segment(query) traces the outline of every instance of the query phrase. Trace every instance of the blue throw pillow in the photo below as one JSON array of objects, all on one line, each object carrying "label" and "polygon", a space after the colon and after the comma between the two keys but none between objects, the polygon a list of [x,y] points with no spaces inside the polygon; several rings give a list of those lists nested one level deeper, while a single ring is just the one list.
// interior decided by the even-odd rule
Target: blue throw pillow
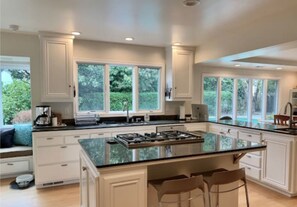
[{"label": "blue throw pillow", "polygon": [[1,128],[0,131],[0,135],[1,143],[0,148],[9,148],[13,146],[13,141],[15,129],[11,128]]},{"label": "blue throw pillow", "polygon": [[14,139],[14,143],[15,145],[32,146],[32,125],[30,124],[17,124],[15,125],[14,126],[15,130]]}]

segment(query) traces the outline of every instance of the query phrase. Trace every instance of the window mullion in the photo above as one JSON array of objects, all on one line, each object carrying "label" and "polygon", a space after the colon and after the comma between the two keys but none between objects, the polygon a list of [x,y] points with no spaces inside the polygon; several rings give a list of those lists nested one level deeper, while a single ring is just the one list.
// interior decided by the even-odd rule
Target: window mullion
[{"label": "window mullion", "polygon": [[217,88],[217,98],[218,96],[217,101],[217,118],[218,120],[221,116],[221,87],[222,89],[221,84],[221,77],[218,77]]},{"label": "window mullion", "polygon": [[252,120],[252,105],[253,89],[253,79],[249,79],[249,89],[248,104],[248,121],[251,122]]},{"label": "window mullion", "polygon": [[139,110],[139,99],[138,101],[139,93],[139,86],[138,88],[139,81],[138,83],[139,78],[138,73],[139,75],[139,70],[138,66],[134,66],[133,69],[132,76],[133,74],[132,81],[133,83],[132,84],[133,88],[132,86],[132,92],[133,96],[132,96],[133,98],[132,103],[134,112],[138,112]]},{"label": "window mullion", "polygon": [[104,95],[105,101],[105,110],[103,110],[107,113],[111,112],[110,111],[110,84],[109,75],[110,65],[108,64],[106,64],[104,68],[104,91],[105,97]]},{"label": "window mullion", "polygon": [[2,76],[1,78],[2,74],[2,72],[0,69],[0,126],[3,126],[3,113],[2,98]]},{"label": "window mullion", "polygon": [[233,84],[234,84],[233,87],[233,108],[232,106],[233,110],[233,119],[236,119],[237,117],[237,102],[238,86],[238,79],[234,79]]},{"label": "window mullion", "polygon": [[268,82],[266,78],[263,83],[263,88],[262,103],[262,110],[261,117],[262,115],[262,120],[266,120],[267,106],[267,94],[268,84],[267,86]]}]

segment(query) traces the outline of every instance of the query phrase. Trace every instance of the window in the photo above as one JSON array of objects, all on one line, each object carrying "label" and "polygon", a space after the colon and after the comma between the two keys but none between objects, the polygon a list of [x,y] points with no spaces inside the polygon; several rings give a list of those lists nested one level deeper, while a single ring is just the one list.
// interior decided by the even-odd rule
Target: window
[{"label": "window", "polygon": [[139,86],[138,91],[139,89],[139,96],[138,101],[139,99],[139,104],[138,106],[139,110],[160,110],[160,95],[159,97],[160,91],[160,70],[156,68],[154,68],[140,67],[138,76]]},{"label": "window", "polygon": [[258,80],[256,79],[252,81],[253,85],[252,83],[252,120],[258,121],[261,120],[262,115],[263,97],[263,80]]},{"label": "window", "polygon": [[0,56],[0,126],[5,125],[17,124],[22,123],[32,123],[31,106],[31,96],[30,73],[30,58],[24,57]]},{"label": "window", "polygon": [[217,115],[217,106],[218,90],[218,86],[217,88],[218,82],[218,78],[214,77],[205,77],[203,83],[203,103],[208,105],[209,117],[211,119],[215,119]]},{"label": "window", "polygon": [[278,80],[256,79],[241,77],[219,77],[203,76],[203,103],[208,105],[209,115],[210,120],[216,119],[223,116],[229,116],[236,120],[249,121],[272,120],[273,119],[273,115],[277,113],[278,91]]},{"label": "window", "polygon": [[237,119],[240,120],[248,120],[248,112],[249,88],[249,81],[250,80],[241,78],[237,80]]},{"label": "window", "polygon": [[104,114],[123,114],[124,102],[128,100],[129,110],[133,113],[162,112],[161,81],[161,67],[155,67],[131,65],[117,64],[79,63],[77,63],[78,94],[76,107],[77,113],[87,113],[94,112]]},{"label": "window", "polygon": [[79,96],[78,103],[78,107],[79,111],[103,111],[104,109],[104,65],[94,64],[78,64],[78,98]]},{"label": "window", "polygon": [[230,78],[222,78],[221,81],[221,116],[228,116],[232,117],[233,115],[233,106],[232,108],[233,102],[233,97],[234,79]]},{"label": "window", "polygon": [[268,80],[267,83],[267,87],[266,110],[266,119],[269,120],[273,120],[273,115],[276,114],[277,114],[277,104],[278,98],[277,100],[278,90],[278,80]]}]

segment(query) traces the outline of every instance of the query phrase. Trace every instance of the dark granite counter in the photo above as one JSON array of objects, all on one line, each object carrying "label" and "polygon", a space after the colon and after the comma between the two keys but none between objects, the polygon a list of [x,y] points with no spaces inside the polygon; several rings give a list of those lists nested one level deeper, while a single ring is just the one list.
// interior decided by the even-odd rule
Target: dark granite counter
[{"label": "dark granite counter", "polygon": [[238,139],[234,139],[229,137],[217,135],[210,133],[201,133],[204,139],[204,143],[170,145],[150,147],[145,148],[129,149],[119,143],[111,144],[106,143],[109,139],[96,138],[98,139],[85,139],[79,140],[79,143],[90,159],[97,168],[101,168],[122,165],[145,162],[158,161],[170,159],[205,156],[206,155],[215,155],[219,154],[223,155],[230,152],[234,154],[249,150],[262,150],[266,148],[266,146],[259,143],[255,143]]},{"label": "dark granite counter", "polygon": [[[253,129],[271,132],[284,134],[291,135],[297,135],[297,131],[297,127],[293,128],[296,129],[296,130],[290,130],[286,131],[281,130],[280,126],[271,124],[259,123],[258,121],[257,123],[253,122],[249,122],[234,120],[220,120],[218,121],[208,121],[211,123],[226,125],[231,126],[244,128],[249,129]],[[282,128],[288,128],[288,126],[282,126]]]},{"label": "dark granite counter", "polygon": [[156,125],[175,124],[195,123],[202,123],[206,121],[202,121],[193,120],[189,121],[171,120],[160,120],[158,121],[140,122],[128,123],[124,122],[114,123],[107,123],[109,124],[104,123],[100,123],[96,125],[78,126],[71,125],[67,126],[59,126],[55,127],[51,126],[34,126],[33,128],[33,132],[51,131],[68,130],[77,130],[92,129],[111,128],[124,127],[143,126]]}]

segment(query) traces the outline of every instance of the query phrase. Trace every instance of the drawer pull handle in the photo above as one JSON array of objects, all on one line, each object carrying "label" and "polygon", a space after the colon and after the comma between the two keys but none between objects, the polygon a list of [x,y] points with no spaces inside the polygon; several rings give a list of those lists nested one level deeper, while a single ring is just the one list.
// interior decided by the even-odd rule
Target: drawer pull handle
[{"label": "drawer pull handle", "polygon": [[101,136],[105,134],[103,133],[98,133],[97,135]]},{"label": "drawer pull handle", "polygon": [[80,138],[80,136],[74,136],[74,138]]},{"label": "drawer pull handle", "polygon": [[61,148],[67,148],[67,146],[61,146]]},{"label": "drawer pull handle", "polygon": [[50,137],[45,139],[49,140],[53,140],[55,138]]},{"label": "drawer pull handle", "polygon": [[15,165],[12,163],[7,163],[7,165],[11,166]]},{"label": "drawer pull handle", "polygon": [[249,170],[251,170],[251,168],[249,167],[245,167]]},{"label": "drawer pull handle", "polygon": [[224,132],[219,132],[221,133],[219,134],[226,135],[226,133]]},{"label": "drawer pull handle", "polygon": [[247,155],[248,158],[253,158],[249,155]]},{"label": "drawer pull handle", "polygon": [[253,136],[249,134],[248,137],[252,137]]},{"label": "drawer pull handle", "polygon": [[60,166],[64,167],[68,166],[68,164],[63,164]]}]

